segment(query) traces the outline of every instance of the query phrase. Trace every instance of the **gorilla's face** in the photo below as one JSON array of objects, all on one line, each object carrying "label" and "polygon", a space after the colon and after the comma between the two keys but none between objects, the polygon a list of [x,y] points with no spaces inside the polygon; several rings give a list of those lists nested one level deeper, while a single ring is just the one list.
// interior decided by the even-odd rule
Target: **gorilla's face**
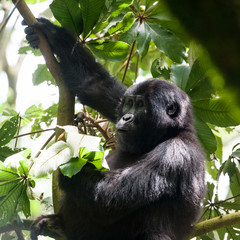
[{"label": "gorilla's face", "polygon": [[121,150],[133,153],[145,153],[149,151],[162,141],[174,136],[182,129],[185,129],[188,125],[192,123],[191,116],[191,105],[188,97],[184,92],[174,85],[166,81],[157,79],[153,79],[130,87],[126,92],[118,112],[119,116],[116,126],[117,132],[117,140]]}]

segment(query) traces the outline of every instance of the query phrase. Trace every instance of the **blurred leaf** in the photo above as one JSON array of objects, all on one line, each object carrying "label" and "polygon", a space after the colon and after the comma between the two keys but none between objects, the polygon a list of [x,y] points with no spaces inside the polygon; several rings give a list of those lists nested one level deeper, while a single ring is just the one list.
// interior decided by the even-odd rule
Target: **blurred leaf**
[{"label": "blurred leaf", "polygon": [[29,46],[25,46],[20,48],[19,47],[18,54],[28,54],[28,52],[30,52],[34,54],[34,56],[42,56],[41,51],[38,49],[33,49],[33,48]]},{"label": "blurred leaf", "polygon": [[[50,8],[54,16],[61,24],[62,25],[69,29],[72,33],[77,33],[77,36],[81,34],[83,30],[83,25],[82,14],[78,4],[77,1],[61,0],[55,0],[50,4]],[[99,2],[103,2],[105,1],[101,1]]]},{"label": "blurred leaf", "polygon": [[23,150],[21,149],[14,149],[14,150],[6,146],[1,146],[0,149],[0,161],[3,161],[8,157],[12,155],[21,151]]},{"label": "blurred leaf", "polygon": [[184,91],[186,91],[186,87],[189,76],[191,70],[189,66],[190,65],[184,64],[173,64],[171,67],[171,78],[174,83],[180,88]]},{"label": "blurred leaf", "polygon": [[240,159],[240,148],[238,148],[238,149],[234,151],[231,155],[232,157],[236,157],[236,158]]},{"label": "blurred leaf", "polygon": [[10,142],[13,138],[17,131],[18,127],[18,123],[19,117],[17,116],[15,116],[6,121],[0,129],[0,146],[2,146]]},{"label": "blurred leaf", "polygon": [[236,174],[238,172],[239,172],[237,168],[235,163],[230,159],[232,158],[230,158],[224,162],[224,164],[222,172],[225,174],[227,173],[230,179],[231,182],[231,179],[235,173]]},{"label": "blurred leaf", "polygon": [[170,69],[166,68],[161,66],[161,60],[159,59],[155,59],[152,64],[151,69],[151,73],[154,79],[155,78],[160,78],[162,77],[167,80],[170,79]]},{"label": "blurred leaf", "polygon": [[193,65],[190,72],[189,77],[184,90],[190,97],[193,100],[200,100],[212,98],[212,94],[213,95],[215,91],[211,83],[208,78],[206,78],[205,72],[206,72],[202,66],[200,64],[198,60],[196,60]]},{"label": "blurred leaf", "polygon": [[143,23],[139,25],[137,37],[137,46],[140,56],[143,57],[147,54],[149,47],[149,46],[151,39],[150,29],[148,25],[144,22]]},{"label": "blurred leaf", "polygon": [[194,124],[196,129],[198,138],[200,141],[203,148],[208,155],[215,152],[217,148],[217,142],[215,137],[211,130],[206,123],[201,120],[197,117],[196,116],[195,122]]},{"label": "blurred leaf", "polygon": [[86,0],[78,0],[79,3],[81,8],[83,21],[83,37],[86,38],[86,37],[90,32],[93,28],[97,22],[100,16],[104,6],[105,2],[106,1]]},{"label": "blurred leaf", "polygon": [[55,85],[56,85],[54,80],[51,74],[45,64],[38,64],[38,67],[37,68],[33,74],[32,80],[34,85],[36,86],[39,85],[45,81],[47,81],[48,85],[52,84]]},{"label": "blurred leaf", "polygon": [[89,42],[88,46],[91,50],[96,56],[105,60],[112,61],[120,61],[124,60],[128,56],[129,50],[129,45],[126,43],[118,41],[119,42],[114,42],[106,41],[101,43],[92,41],[93,42]]},{"label": "blurred leaf", "polygon": [[217,126],[222,127],[236,126],[240,124],[240,117],[239,112],[238,110],[233,108],[230,102],[227,102],[227,100],[220,98],[218,99],[212,99],[204,100],[193,102],[194,110],[194,111],[199,118],[200,118],[205,122],[207,122]]}]

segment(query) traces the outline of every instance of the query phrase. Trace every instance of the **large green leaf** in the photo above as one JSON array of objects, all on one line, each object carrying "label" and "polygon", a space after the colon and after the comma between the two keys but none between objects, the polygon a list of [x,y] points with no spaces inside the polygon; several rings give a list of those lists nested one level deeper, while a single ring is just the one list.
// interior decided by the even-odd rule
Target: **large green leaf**
[{"label": "large green leaf", "polygon": [[83,21],[83,37],[85,38],[90,32],[93,28],[97,22],[100,16],[104,6],[105,2],[106,1],[100,0],[102,1],[90,0],[78,0],[79,3],[81,8]]},{"label": "large green leaf", "polygon": [[204,68],[204,67],[201,66],[199,61],[197,60],[196,60],[193,65],[185,88],[185,92],[190,96],[192,100],[200,100],[212,98],[212,94],[214,93],[214,89],[211,84],[210,80],[206,77],[205,72],[206,72]]},{"label": "large green leaf", "polygon": [[171,67],[171,78],[174,83],[180,88],[184,91],[185,91],[186,87],[190,72],[190,67],[186,64],[173,64]]},{"label": "large green leaf", "polygon": [[[71,32],[76,33],[79,35],[81,34],[83,30],[82,15],[79,5],[76,1],[62,0],[55,0],[50,4],[51,12],[52,10],[54,16],[60,23],[71,31]],[[101,2],[103,1],[98,1]]]},{"label": "large green leaf", "polygon": [[146,55],[148,51],[150,42],[151,40],[150,28],[149,27],[144,21],[143,23],[139,25],[137,39],[137,46],[140,56],[142,57]]},{"label": "large green leaf", "polygon": [[0,146],[2,146],[6,144],[11,141],[15,134],[16,134],[18,126],[18,116],[16,116],[6,121],[0,129]]},{"label": "large green leaf", "polygon": [[239,110],[234,108],[231,104],[231,103],[224,99],[220,98],[218,99],[210,99],[198,101],[193,101],[194,110],[197,116],[203,120],[205,122],[207,122],[217,126],[222,127],[236,126],[240,124],[240,117]]},{"label": "large green leaf", "polygon": [[215,137],[211,130],[206,123],[201,120],[200,119],[196,117],[195,122],[194,124],[197,132],[197,136],[199,140],[200,141],[203,148],[208,155],[215,152],[217,148],[217,142]]},{"label": "large green leaf", "polygon": [[133,23],[133,24],[129,30],[122,34],[121,35],[119,39],[121,41],[128,43],[130,45],[136,40],[137,36],[140,23],[138,22],[137,22]]},{"label": "large green leaf", "polygon": [[156,46],[163,52],[171,59],[177,63],[181,63],[184,59],[185,57],[184,52],[185,54],[185,48],[183,43],[173,34],[169,31],[154,23],[147,22],[146,24],[148,25],[150,29],[151,37]]},{"label": "large green leaf", "polygon": [[69,161],[68,162],[61,165],[60,168],[60,169],[64,176],[68,176],[70,178],[74,175],[81,171],[81,170],[88,162],[94,165],[97,170],[102,171],[108,171],[109,169],[103,166],[102,159],[104,156],[104,152],[97,151],[89,152],[86,147],[81,147],[79,153],[79,157],[77,158],[73,158]]},{"label": "large green leaf", "polygon": [[92,41],[87,45],[96,56],[105,60],[112,61],[121,61],[125,59],[128,55],[129,51],[129,45],[126,43],[118,41],[119,42],[114,42],[106,41],[101,43]]},{"label": "large green leaf", "polygon": [[[21,204],[25,204],[29,205],[29,201],[26,195],[27,181],[23,181],[24,178],[20,178],[22,177],[17,173],[6,167],[1,163],[0,164],[0,226],[4,225],[13,218],[17,216],[16,214],[18,210],[23,210],[25,207]],[[26,213],[25,217],[30,215],[30,208],[29,211],[28,212],[25,208],[24,214]],[[24,200],[22,199],[24,196]]]}]

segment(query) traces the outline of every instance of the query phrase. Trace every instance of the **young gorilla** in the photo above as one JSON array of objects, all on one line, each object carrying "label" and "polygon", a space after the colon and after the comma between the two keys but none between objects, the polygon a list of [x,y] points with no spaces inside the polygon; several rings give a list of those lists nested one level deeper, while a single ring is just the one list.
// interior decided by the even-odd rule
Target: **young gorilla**
[{"label": "young gorilla", "polygon": [[38,48],[39,40],[33,29],[40,29],[45,35],[54,53],[58,56],[63,76],[73,94],[77,96],[82,103],[94,108],[116,124],[118,149],[106,158],[111,170],[107,172],[96,171],[90,167],[84,168],[81,172],[70,179],[60,174],[59,184],[64,193],[60,210],[57,214],[39,217],[35,222],[32,229],[32,239],[37,239],[37,235],[46,234],[49,229],[55,234],[61,235],[63,239],[80,240],[183,240],[190,233],[192,224],[196,221],[200,211],[200,204],[204,194],[204,155],[196,137],[193,125],[191,104],[187,95],[176,86],[166,81],[158,79],[152,79],[133,86],[127,89],[111,76],[77,40],[73,35],[63,28],[57,27],[45,19],[39,19],[39,22],[25,29],[27,39],[32,47]]}]

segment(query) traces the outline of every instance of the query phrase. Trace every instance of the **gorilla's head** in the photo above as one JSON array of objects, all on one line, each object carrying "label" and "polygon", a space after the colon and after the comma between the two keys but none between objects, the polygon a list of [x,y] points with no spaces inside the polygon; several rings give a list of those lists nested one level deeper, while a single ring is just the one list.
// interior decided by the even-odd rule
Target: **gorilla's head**
[{"label": "gorilla's head", "polygon": [[120,149],[127,152],[136,153],[146,153],[152,149],[161,142],[177,135],[182,130],[188,129],[192,130],[192,109],[190,101],[186,93],[173,84],[164,80],[156,79],[151,79],[132,86],[126,91],[118,112],[118,121],[116,125],[117,133],[117,139]]}]

